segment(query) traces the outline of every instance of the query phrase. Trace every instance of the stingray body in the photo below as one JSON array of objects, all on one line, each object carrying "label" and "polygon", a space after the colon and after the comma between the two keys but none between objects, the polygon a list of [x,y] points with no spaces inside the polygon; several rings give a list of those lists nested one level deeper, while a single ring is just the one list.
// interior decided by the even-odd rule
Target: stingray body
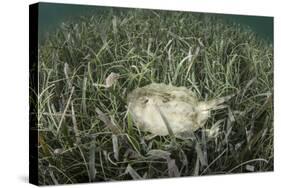
[{"label": "stingray body", "polygon": [[133,118],[136,126],[145,131],[147,131],[155,135],[163,136],[168,135],[171,131],[175,134],[179,134],[183,132],[193,132],[203,127],[210,115],[211,110],[223,107],[222,104],[231,97],[231,96],[205,101],[199,101],[195,93],[185,87],[177,87],[170,85],[153,83],[143,87],[134,89],[128,96],[127,101],[128,101],[129,111]]}]

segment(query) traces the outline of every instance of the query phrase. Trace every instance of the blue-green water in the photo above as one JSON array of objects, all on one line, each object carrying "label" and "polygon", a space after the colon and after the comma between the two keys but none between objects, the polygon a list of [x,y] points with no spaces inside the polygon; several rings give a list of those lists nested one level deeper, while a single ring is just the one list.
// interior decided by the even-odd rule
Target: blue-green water
[{"label": "blue-green water", "polygon": [[[110,7],[93,6],[85,5],[62,4],[46,3],[39,3],[39,36],[41,40],[45,35],[53,31],[63,22],[70,20],[74,20],[81,16],[93,15],[98,14],[103,14],[109,11]],[[235,22],[240,24],[245,25],[250,27],[252,31],[256,32],[258,36],[259,36],[270,42],[273,42],[273,17],[254,16],[232,15],[222,14],[217,15],[222,18],[228,22]],[[122,8],[117,8],[120,9]]]}]

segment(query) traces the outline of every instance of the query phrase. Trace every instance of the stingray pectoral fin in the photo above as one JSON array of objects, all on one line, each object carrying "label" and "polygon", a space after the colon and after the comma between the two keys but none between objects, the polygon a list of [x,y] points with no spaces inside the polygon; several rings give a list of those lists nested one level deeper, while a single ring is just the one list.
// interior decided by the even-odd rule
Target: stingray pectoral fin
[{"label": "stingray pectoral fin", "polygon": [[140,130],[144,130],[145,128],[145,124],[140,122],[136,122],[135,125],[136,123],[136,128],[137,126]]}]

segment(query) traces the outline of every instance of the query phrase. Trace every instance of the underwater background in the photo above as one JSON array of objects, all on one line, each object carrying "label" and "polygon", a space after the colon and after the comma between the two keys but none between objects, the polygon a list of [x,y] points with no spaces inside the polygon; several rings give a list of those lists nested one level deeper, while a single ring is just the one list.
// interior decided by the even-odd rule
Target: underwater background
[{"label": "underwater background", "polygon": [[[58,28],[62,22],[78,19],[81,16],[93,15],[98,14],[107,14],[112,8],[116,9],[125,10],[133,9],[131,8],[107,7],[102,6],[86,5],[63,4],[45,3],[40,3],[39,6],[39,40],[43,40],[47,33],[50,33],[56,30],[57,26]],[[215,15],[224,20],[228,23],[231,22],[235,22],[242,25],[247,26],[254,32],[259,36],[263,38],[269,42],[273,43],[273,17],[257,16],[232,15],[228,14],[222,14],[210,13],[210,15]]]}]

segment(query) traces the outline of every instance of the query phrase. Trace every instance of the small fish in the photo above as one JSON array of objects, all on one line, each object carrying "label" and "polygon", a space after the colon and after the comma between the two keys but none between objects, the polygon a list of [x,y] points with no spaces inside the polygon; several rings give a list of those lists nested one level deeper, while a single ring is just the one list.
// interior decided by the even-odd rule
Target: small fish
[{"label": "small fish", "polygon": [[106,78],[105,83],[106,87],[108,88],[115,84],[119,78],[121,76],[117,73],[111,72],[113,73],[109,73],[111,74]]},{"label": "small fish", "polygon": [[108,88],[112,87],[113,85],[117,83],[119,78],[120,78],[120,74],[112,72],[107,76],[107,78],[105,80],[105,84],[100,84],[94,83],[93,85],[97,87],[101,87]]}]

